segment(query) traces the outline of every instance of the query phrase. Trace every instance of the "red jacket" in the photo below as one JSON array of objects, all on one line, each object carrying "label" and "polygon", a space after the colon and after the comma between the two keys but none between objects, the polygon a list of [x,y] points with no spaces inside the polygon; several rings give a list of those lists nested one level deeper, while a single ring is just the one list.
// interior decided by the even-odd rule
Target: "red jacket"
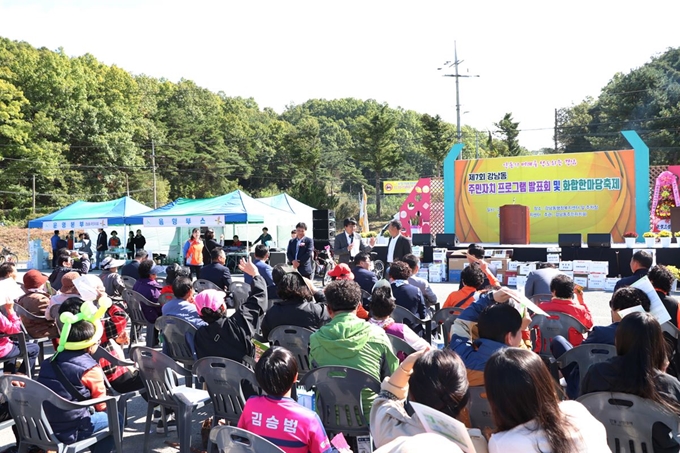
[{"label": "red jacket", "polygon": [[[549,302],[544,302],[539,304],[539,308],[549,312],[560,312],[572,316],[580,322],[589,330],[593,327],[593,323],[591,313],[586,305],[574,300],[571,301],[562,299],[553,299]],[[582,334],[570,328],[568,341],[574,346],[580,345],[584,339]]]}]

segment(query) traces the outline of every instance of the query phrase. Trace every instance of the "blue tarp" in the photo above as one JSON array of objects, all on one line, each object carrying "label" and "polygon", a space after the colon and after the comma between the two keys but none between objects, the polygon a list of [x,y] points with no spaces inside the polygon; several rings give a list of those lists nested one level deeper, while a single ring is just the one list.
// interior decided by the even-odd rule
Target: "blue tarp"
[{"label": "blue tarp", "polygon": [[[91,202],[79,201],[46,216],[32,220],[28,224],[29,228],[43,228],[43,222],[50,221],[58,221],[61,223],[55,228],[71,228],[70,223],[63,227],[61,226],[63,222],[79,221],[101,219],[107,219],[108,225],[136,225],[142,223],[140,218],[135,216],[144,212],[148,212],[150,208],[126,196],[118,199],[104,202]],[[74,228],[80,228],[77,223]]]},{"label": "blue tarp", "polygon": [[172,202],[155,210],[140,214],[134,219],[142,224],[143,218],[162,217],[205,216],[224,216],[225,224],[242,223],[264,223],[266,215],[287,215],[288,211],[281,210],[256,200],[240,190],[229,193],[218,197],[206,199],[193,199],[179,198]]}]

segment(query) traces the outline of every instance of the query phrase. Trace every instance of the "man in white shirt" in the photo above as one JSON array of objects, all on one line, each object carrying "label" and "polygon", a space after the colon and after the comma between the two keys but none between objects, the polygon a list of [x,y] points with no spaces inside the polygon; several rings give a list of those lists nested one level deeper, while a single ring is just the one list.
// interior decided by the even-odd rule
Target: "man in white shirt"
[{"label": "man in white shirt", "polygon": [[396,220],[392,220],[388,225],[388,230],[390,237],[388,244],[387,259],[388,265],[395,261],[399,260],[404,256],[412,253],[411,243],[408,239],[401,235],[402,226],[400,221]]},{"label": "man in white shirt", "polygon": [[360,234],[356,232],[357,222],[354,218],[346,218],[343,223],[344,231],[335,238],[334,253],[335,257],[339,260],[339,263],[348,263],[352,262],[355,256],[360,253],[370,253],[375,242],[375,238],[371,238],[369,242],[370,246],[363,244]]}]

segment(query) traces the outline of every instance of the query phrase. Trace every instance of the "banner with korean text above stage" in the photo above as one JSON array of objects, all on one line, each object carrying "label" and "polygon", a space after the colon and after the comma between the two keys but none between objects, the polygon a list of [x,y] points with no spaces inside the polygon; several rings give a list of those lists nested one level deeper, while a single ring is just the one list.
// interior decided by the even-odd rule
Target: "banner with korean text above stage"
[{"label": "banner with korean text above stage", "polygon": [[634,151],[615,151],[493,158],[474,160],[459,160],[455,162],[456,202],[456,233],[462,242],[486,242],[495,243],[499,241],[499,208],[504,205],[517,204],[529,206],[530,215],[531,243],[556,243],[559,233],[611,233],[614,241],[622,242],[623,232],[635,230],[635,200]]},{"label": "banner with korean text above stage", "polygon": [[146,227],[194,227],[196,228],[212,226],[225,226],[225,219],[224,215],[212,215],[208,216],[186,216],[164,217],[143,217],[143,225]]}]

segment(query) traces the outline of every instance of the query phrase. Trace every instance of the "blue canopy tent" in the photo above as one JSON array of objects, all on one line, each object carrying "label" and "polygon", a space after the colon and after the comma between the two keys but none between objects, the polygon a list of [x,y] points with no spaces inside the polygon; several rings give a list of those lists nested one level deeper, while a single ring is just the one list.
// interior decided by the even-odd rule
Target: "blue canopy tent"
[{"label": "blue canopy tent", "polygon": [[60,229],[71,228],[71,229],[94,228],[110,225],[132,225],[141,224],[141,220],[138,221],[138,214],[149,211],[150,208],[126,196],[118,199],[104,202],[93,202],[79,201],[48,215],[28,221],[28,228]]}]

